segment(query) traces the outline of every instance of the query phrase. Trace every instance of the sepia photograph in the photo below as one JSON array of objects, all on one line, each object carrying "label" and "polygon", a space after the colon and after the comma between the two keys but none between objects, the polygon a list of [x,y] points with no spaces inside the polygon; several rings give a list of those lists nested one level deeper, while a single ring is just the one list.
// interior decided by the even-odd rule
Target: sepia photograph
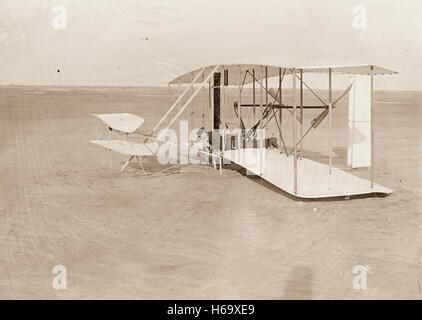
[{"label": "sepia photograph", "polygon": [[[222,315],[256,319],[260,300],[422,300],[422,3],[417,0],[319,0],[200,0],[1,0],[0,13],[0,300],[165,300],[155,318],[217,318]],[[202,300],[213,301],[212,308],[198,302]]]}]

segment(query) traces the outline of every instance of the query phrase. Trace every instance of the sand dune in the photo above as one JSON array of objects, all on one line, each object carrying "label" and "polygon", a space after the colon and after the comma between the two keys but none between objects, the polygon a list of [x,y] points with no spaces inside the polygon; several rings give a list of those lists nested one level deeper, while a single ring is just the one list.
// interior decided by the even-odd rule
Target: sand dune
[{"label": "sand dune", "polygon": [[[119,298],[151,299],[162,298],[185,299],[196,298],[225,299],[262,298],[360,299],[375,298],[420,299],[422,295],[418,282],[422,283],[421,146],[422,94],[416,93],[376,92],[376,101],[390,101],[395,103],[376,104],[376,182],[394,190],[393,194],[385,198],[367,198],[344,201],[297,201],[257,178],[249,178],[235,170],[225,169],[221,177],[212,167],[184,166],[155,177],[140,177],[133,169],[120,174],[118,168],[124,157],[113,155],[114,168],[110,171],[107,153],[88,143],[94,134],[96,122],[90,113],[131,112],[145,117],[145,127],[152,127],[175,97],[168,89],[92,90],[51,91],[41,88],[0,88],[0,161],[1,165],[0,208],[0,298],[32,299],[37,298]],[[347,136],[346,111],[340,109],[334,116],[336,166],[344,167]],[[305,145],[306,155],[323,161],[325,135],[323,126]],[[370,267],[367,290],[355,290],[352,286],[352,268],[358,264]],[[60,291],[52,289],[53,267],[59,264],[66,266],[68,273],[68,290]],[[149,170],[161,168],[154,160],[145,162]],[[368,178],[367,170],[356,170],[354,174]]]}]

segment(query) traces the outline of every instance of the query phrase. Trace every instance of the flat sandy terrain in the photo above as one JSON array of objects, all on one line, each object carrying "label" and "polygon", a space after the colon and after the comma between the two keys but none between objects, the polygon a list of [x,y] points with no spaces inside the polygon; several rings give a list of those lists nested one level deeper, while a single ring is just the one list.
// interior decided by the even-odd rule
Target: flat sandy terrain
[{"label": "flat sandy terrain", "polygon": [[[222,177],[212,167],[184,166],[154,177],[140,177],[133,168],[121,174],[117,169],[126,158],[113,153],[113,169],[110,170],[108,152],[89,143],[95,136],[96,121],[90,113],[129,112],[144,116],[146,129],[151,128],[176,97],[166,89],[52,90],[33,88],[0,88],[0,299],[66,298],[205,299],[285,299],[289,298],[320,299],[422,298],[422,128],[422,93],[377,92],[375,98],[376,182],[395,191],[390,197],[327,201],[303,201],[292,198],[258,178],[247,177],[239,171],[224,168]],[[336,167],[344,168],[346,160],[347,130],[345,126],[347,110],[339,107],[334,116]],[[327,136],[324,125],[310,136],[305,145],[305,156],[326,162]],[[370,266],[367,290],[355,290],[352,286],[354,265]],[[67,290],[57,291],[52,286],[54,265],[65,265],[68,275]],[[161,170],[153,158],[145,164],[147,170]],[[368,178],[370,172],[358,169],[353,174]]]}]

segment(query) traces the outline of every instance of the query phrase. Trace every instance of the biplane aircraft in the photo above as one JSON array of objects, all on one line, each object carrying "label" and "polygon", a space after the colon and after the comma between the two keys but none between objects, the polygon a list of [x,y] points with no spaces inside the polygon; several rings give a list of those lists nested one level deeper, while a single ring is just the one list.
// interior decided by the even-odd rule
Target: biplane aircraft
[{"label": "biplane aircraft", "polygon": [[[367,194],[389,194],[393,191],[375,183],[373,107],[373,84],[375,75],[387,75],[397,73],[391,70],[372,65],[317,67],[288,67],[254,64],[230,64],[209,66],[186,73],[172,80],[169,85],[178,85],[179,96],[150,132],[141,132],[140,128],[144,121],[142,117],[127,113],[94,115],[109,129],[109,140],[92,140],[91,142],[105,148],[125,155],[129,157],[121,168],[122,172],[133,159],[137,159],[143,172],[142,161],[145,157],[154,156],[163,140],[161,132],[172,127],[198,95],[206,95],[199,110],[202,132],[208,132],[207,138],[200,143],[199,152],[210,157],[215,168],[219,165],[220,170],[227,163],[235,163],[286,192],[298,198],[318,198],[360,195]],[[348,122],[347,166],[351,168],[370,167],[370,179],[366,180],[333,166],[333,116],[338,104],[347,94],[349,95]],[[317,130],[323,121],[328,121],[328,164],[302,157],[303,143],[312,130]],[[328,98],[321,97],[304,80],[304,75],[311,73],[323,73],[328,75]],[[333,99],[332,79],[334,75],[349,75],[352,81],[339,96]],[[128,136],[133,134],[137,135],[137,142],[122,139],[114,140],[110,138],[112,132]],[[318,100],[318,105],[305,105],[303,95],[304,89]],[[305,129],[304,112],[309,110],[320,111]],[[270,122],[277,132],[277,137],[265,138]],[[224,121],[224,116],[227,110],[231,111],[236,122]],[[291,87],[287,96],[284,84],[287,78],[291,79]],[[290,127],[291,135],[287,136],[283,127]],[[269,82],[276,85],[276,89],[269,87]],[[233,143],[233,132],[237,133]]]}]

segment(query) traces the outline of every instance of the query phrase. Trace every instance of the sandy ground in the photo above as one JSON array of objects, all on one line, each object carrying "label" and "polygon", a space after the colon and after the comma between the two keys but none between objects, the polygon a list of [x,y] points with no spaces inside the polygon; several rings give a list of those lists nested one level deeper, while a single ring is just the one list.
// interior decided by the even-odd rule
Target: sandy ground
[{"label": "sandy ground", "polygon": [[[64,298],[173,299],[207,298],[214,299],[282,299],[291,298],[314,299],[422,298],[422,254],[421,147],[422,94],[398,92],[376,92],[376,182],[394,190],[393,194],[385,198],[367,198],[344,201],[302,201],[292,198],[257,178],[250,178],[235,170],[225,169],[221,177],[211,167],[185,166],[156,177],[142,177],[133,170],[119,174],[118,168],[124,157],[113,155],[114,168],[110,171],[108,153],[87,142],[94,137],[96,121],[89,113],[130,112],[146,117],[146,127],[151,127],[176,97],[165,89],[58,91],[35,88],[1,88],[0,93],[0,175],[0,299]],[[346,122],[346,111],[339,111],[335,116],[336,166],[344,167],[347,131],[343,129]],[[326,150],[326,135],[322,127],[305,145],[305,154],[326,162],[320,154]],[[352,286],[354,265],[370,266],[367,290],[355,290]],[[60,264],[68,269],[68,290],[58,291],[52,288],[53,267]],[[152,160],[146,163],[147,169],[156,170],[159,166]],[[356,170],[356,175],[368,177],[368,170]]]}]

